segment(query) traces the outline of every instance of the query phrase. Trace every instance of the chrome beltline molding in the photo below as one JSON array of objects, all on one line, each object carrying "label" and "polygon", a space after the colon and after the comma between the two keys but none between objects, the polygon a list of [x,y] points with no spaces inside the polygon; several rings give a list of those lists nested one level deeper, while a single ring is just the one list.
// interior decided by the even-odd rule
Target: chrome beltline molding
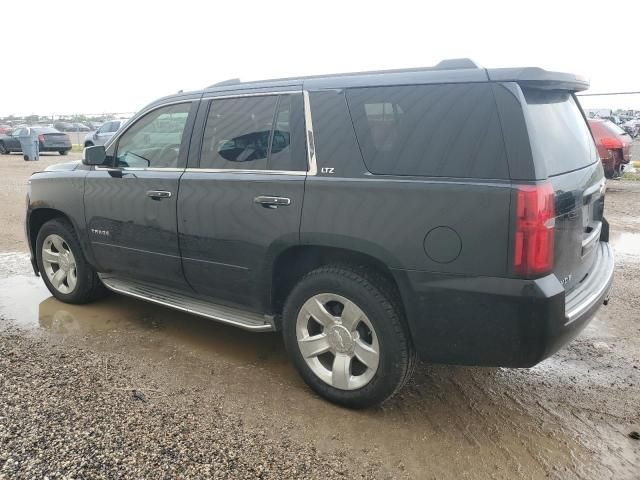
[{"label": "chrome beltline molding", "polygon": [[275,95],[298,94],[302,93],[303,97],[305,126],[305,136],[307,152],[308,171],[264,170],[234,169],[211,169],[189,168],[159,167],[142,168],[132,167],[119,168],[95,166],[95,170],[104,171],[142,171],[208,173],[256,174],[305,176],[309,175],[313,176],[317,174],[317,166],[314,135],[310,105],[309,94],[307,90],[284,90],[277,91],[237,94],[231,94],[209,95],[198,98],[162,103],[142,111],[126,124],[127,128],[106,142],[105,148],[116,142],[140,117],[160,108],[177,104],[188,103],[204,100],[210,100]]}]

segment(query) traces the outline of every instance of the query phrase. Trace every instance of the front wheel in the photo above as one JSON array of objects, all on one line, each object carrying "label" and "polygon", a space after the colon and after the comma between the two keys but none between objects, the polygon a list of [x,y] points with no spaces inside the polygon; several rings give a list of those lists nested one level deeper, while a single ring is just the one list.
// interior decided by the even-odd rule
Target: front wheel
[{"label": "front wheel", "polygon": [[9,153],[4,144],[5,143],[0,142],[0,155],[8,154]]},{"label": "front wheel", "polygon": [[343,266],[326,266],[313,271],[304,277],[294,289],[287,300],[283,316],[283,334],[286,347],[295,366],[307,384],[320,395],[333,402],[352,408],[364,408],[384,402],[399,390],[409,378],[415,361],[415,355],[397,296],[388,281],[360,269]]},{"label": "front wheel", "polygon": [[47,221],[41,228],[36,239],[36,252],[38,268],[45,284],[54,297],[64,302],[78,304],[85,303],[100,297],[105,291],[93,267],[86,261],[74,230],[69,222],[60,218]]},{"label": "front wheel", "polygon": [[59,154],[63,156],[67,155],[69,150],[61,150],[60,149]]}]

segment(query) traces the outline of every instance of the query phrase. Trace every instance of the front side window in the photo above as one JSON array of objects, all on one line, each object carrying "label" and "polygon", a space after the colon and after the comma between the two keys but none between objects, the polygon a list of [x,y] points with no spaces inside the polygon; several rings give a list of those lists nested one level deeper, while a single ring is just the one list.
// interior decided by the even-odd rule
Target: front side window
[{"label": "front side window", "polygon": [[147,168],[176,168],[178,164],[181,143],[191,104],[191,102],[163,107],[155,110],[142,117],[123,134],[118,141],[116,156],[116,166],[120,167]]}]

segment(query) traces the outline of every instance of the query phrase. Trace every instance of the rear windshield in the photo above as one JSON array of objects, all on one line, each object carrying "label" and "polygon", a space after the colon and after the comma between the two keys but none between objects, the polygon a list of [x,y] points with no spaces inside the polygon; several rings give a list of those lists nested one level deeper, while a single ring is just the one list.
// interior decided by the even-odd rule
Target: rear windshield
[{"label": "rear windshield", "polygon": [[537,157],[544,161],[549,177],[582,168],[596,162],[598,158],[593,139],[587,124],[572,94],[565,91],[546,91],[530,89],[525,89],[524,94],[528,106],[530,135],[533,149]]},{"label": "rear windshield", "polygon": [[367,168],[374,174],[500,179],[508,179],[508,169],[497,109],[490,84],[456,84],[400,86],[357,88],[347,90],[347,99],[357,138]]},{"label": "rear windshield", "polygon": [[40,134],[59,133],[59,131],[53,128],[47,127],[37,127],[33,128],[34,131]]}]

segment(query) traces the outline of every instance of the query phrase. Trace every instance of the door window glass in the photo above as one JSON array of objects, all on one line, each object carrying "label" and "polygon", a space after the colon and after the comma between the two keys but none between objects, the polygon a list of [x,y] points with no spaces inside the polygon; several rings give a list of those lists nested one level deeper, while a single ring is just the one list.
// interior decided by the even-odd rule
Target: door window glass
[{"label": "door window glass", "polygon": [[211,104],[203,141],[203,146],[200,163],[200,168],[257,169],[266,169],[268,156],[269,144],[276,105],[278,96],[273,95],[260,97],[245,97],[215,100]]},{"label": "door window glass", "polygon": [[274,123],[271,142],[271,149],[269,157],[268,166],[269,170],[295,170],[292,166],[291,135],[290,121],[291,117],[291,96],[288,95],[280,97],[276,114],[274,119]]},{"label": "door window glass", "polygon": [[182,138],[191,105],[190,102],[160,108],[149,113],[140,119],[119,138],[116,156],[116,165],[120,167],[151,168],[174,168],[178,166],[179,155]]}]

